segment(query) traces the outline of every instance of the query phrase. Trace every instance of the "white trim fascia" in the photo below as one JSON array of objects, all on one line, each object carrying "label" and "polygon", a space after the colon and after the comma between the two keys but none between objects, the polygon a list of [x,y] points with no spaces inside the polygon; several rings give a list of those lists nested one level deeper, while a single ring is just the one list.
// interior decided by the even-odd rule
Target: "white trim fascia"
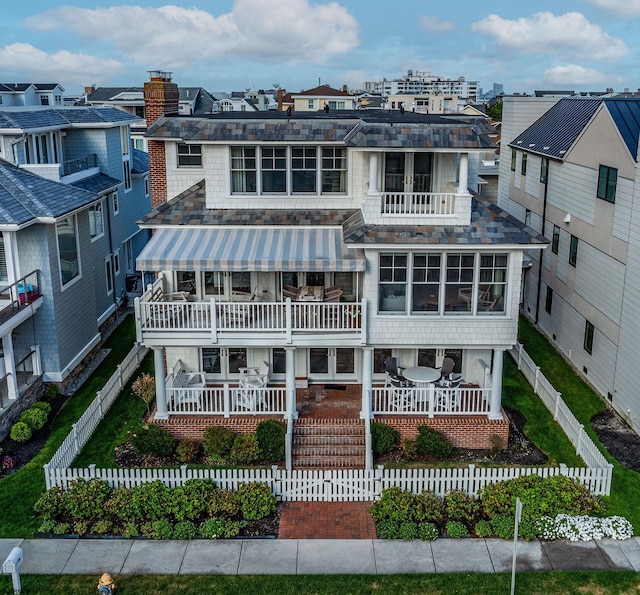
[{"label": "white trim fascia", "polygon": [[[98,317],[97,322],[98,326],[102,325],[116,310],[116,306],[117,305],[113,304],[109,306],[110,307]],[[110,293],[113,294],[113,291]]]}]

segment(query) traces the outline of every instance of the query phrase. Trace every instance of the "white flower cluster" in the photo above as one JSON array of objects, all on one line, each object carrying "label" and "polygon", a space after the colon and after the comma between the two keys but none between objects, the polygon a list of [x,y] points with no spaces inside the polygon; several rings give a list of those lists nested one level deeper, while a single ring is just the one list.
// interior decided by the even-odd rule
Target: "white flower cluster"
[{"label": "white flower cluster", "polygon": [[564,514],[559,514],[554,517],[543,516],[536,521],[536,527],[539,537],[546,540],[566,539],[572,541],[587,541],[608,538],[618,540],[627,539],[633,537],[633,527],[628,520],[620,516],[614,516],[602,518],[583,515],[575,516]]}]

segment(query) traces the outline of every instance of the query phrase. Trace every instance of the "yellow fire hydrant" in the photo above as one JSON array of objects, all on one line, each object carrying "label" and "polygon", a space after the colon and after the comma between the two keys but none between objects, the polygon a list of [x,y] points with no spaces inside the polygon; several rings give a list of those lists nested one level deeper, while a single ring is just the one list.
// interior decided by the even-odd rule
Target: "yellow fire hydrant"
[{"label": "yellow fire hydrant", "polygon": [[98,593],[101,595],[111,595],[116,587],[114,583],[110,574],[106,572],[102,574],[99,580],[98,587]]}]

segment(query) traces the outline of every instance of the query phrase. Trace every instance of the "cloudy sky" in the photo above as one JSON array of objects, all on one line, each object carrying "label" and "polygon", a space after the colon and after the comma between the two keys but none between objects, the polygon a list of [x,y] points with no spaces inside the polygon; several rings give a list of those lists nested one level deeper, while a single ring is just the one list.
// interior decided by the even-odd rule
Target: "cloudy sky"
[{"label": "cloudy sky", "polygon": [[201,86],[211,91],[271,88],[278,85],[293,92],[323,84],[359,88],[364,81],[403,76],[409,68],[452,78],[463,76],[489,90],[494,82],[503,83],[506,92],[530,92],[535,89],[616,90],[640,88],[640,0],[554,0],[483,2],[472,0],[445,2],[430,0],[175,0],[171,3],[152,1],[125,3],[73,1],[58,5],[50,0],[3,1],[0,10],[0,82],[60,82],[69,94],[80,92],[85,84],[95,83],[100,86],[142,86],[150,69],[172,71],[174,81],[183,86]]}]

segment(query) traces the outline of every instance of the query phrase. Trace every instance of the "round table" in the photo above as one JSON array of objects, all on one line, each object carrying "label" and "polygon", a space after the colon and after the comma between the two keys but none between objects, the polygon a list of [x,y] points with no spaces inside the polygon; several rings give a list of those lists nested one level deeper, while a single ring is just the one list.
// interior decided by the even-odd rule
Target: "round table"
[{"label": "round table", "polygon": [[426,386],[429,384],[438,380],[441,374],[439,369],[422,366],[414,367],[407,368],[402,371],[402,375],[408,380],[415,383],[418,386]]}]

